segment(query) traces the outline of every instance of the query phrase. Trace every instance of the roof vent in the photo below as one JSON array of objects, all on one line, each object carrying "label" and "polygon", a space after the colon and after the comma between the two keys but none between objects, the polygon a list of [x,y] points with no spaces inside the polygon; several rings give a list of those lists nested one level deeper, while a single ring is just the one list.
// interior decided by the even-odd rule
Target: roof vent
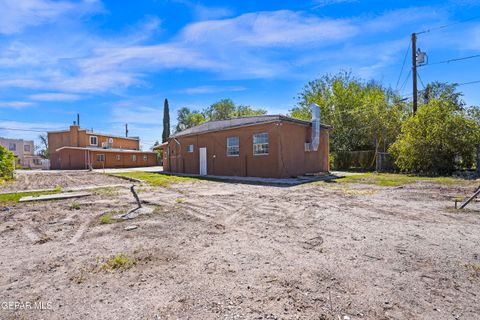
[{"label": "roof vent", "polygon": [[320,143],[320,107],[316,104],[314,103],[310,105],[310,108],[312,112],[312,129],[311,134],[312,132],[311,141],[311,151],[317,151]]}]

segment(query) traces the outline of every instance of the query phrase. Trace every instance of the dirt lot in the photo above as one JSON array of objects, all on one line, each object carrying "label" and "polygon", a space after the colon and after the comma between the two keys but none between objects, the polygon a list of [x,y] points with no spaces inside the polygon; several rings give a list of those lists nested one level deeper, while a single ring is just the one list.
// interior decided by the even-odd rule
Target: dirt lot
[{"label": "dirt lot", "polygon": [[0,185],[0,193],[9,192],[35,190],[59,187],[63,188],[73,188],[92,185],[101,186],[116,184],[126,184],[130,183],[127,181],[99,173],[85,171],[81,172],[68,171],[59,173],[60,172],[51,173],[47,171],[31,171],[16,175],[18,178],[14,181]]},{"label": "dirt lot", "polygon": [[[156,209],[153,213],[128,221],[117,222],[101,219],[104,215],[122,213],[135,205],[127,188],[105,189],[83,199],[4,205],[0,213],[0,302],[44,302],[47,310],[0,310],[0,319],[346,319],[480,319],[480,204],[473,203],[470,210],[459,213],[452,209],[454,196],[471,194],[473,188],[420,183],[397,187],[383,187],[362,184],[314,183],[291,187],[264,186],[201,181],[183,181],[163,187],[139,186],[140,198]],[[51,176],[49,182],[54,187],[63,177]],[[105,177],[109,183],[123,183],[120,179]],[[126,231],[125,226],[138,225],[136,230]],[[117,265],[107,259],[117,255]],[[71,179],[83,179],[74,175]]]}]

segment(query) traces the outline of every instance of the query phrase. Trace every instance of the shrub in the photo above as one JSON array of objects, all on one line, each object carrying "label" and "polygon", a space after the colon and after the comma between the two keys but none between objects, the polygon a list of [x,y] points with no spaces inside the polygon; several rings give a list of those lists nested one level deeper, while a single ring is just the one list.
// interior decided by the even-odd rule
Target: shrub
[{"label": "shrub", "polygon": [[13,179],[14,175],[14,156],[12,152],[8,151],[5,147],[1,146],[0,147],[0,179],[8,180],[9,179]]},{"label": "shrub", "polygon": [[79,210],[81,207],[80,203],[79,203],[75,201],[76,202],[73,202],[70,208],[72,210]]},{"label": "shrub", "polygon": [[479,136],[479,125],[461,109],[451,104],[433,99],[427,104],[420,107],[415,115],[406,120],[402,125],[401,133],[395,143],[390,146],[389,151],[395,158],[395,163],[401,170],[427,174],[441,174],[450,173],[455,170],[456,159],[461,159],[460,165],[464,168],[470,168],[473,164],[475,157],[475,152]]},{"label": "shrub", "polygon": [[112,217],[112,215],[110,214],[104,214],[106,215],[101,216],[100,221],[101,224],[109,224],[113,222]]},{"label": "shrub", "polygon": [[136,264],[137,263],[135,259],[133,259],[122,253],[121,253],[109,258],[104,264],[100,266],[100,270],[109,271],[117,270],[121,270],[122,271],[130,268]]}]

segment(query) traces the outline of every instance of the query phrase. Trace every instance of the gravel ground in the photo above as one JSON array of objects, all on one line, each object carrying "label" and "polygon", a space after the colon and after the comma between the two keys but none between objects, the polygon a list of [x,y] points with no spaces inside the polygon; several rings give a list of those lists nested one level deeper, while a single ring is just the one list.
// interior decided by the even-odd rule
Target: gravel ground
[{"label": "gravel ground", "polygon": [[58,186],[62,188],[69,188],[95,185],[100,186],[116,184],[128,184],[129,181],[95,172],[81,171],[50,172],[46,171],[33,171],[17,174],[16,180],[12,182],[0,183],[0,193],[23,191],[45,189],[54,188]]},{"label": "gravel ground", "polygon": [[[135,206],[127,188],[109,189],[83,199],[17,204],[4,207],[0,213],[0,302],[43,302],[46,310],[0,310],[0,319],[347,319],[455,319],[480,319],[480,207],[474,202],[468,211],[454,212],[452,197],[472,193],[472,188],[418,183],[402,187],[380,187],[365,185],[330,183],[315,183],[291,187],[279,187],[200,181],[186,181],[163,188],[139,186],[139,196],[155,212],[129,221],[100,224],[100,217],[105,214],[119,214]],[[106,258],[122,253],[136,263],[125,270],[102,268]],[[123,229],[132,224],[139,227],[130,232]]]}]

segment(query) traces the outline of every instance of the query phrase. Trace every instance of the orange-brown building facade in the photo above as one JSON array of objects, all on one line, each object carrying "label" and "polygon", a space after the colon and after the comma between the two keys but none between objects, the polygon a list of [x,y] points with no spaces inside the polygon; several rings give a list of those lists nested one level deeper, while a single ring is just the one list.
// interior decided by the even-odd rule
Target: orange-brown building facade
[{"label": "orange-brown building facade", "polygon": [[227,176],[245,176],[282,178],[329,171],[329,126],[320,125],[318,149],[314,150],[307,145],[312,142],[312,123],[282,116],[261,116],[257,122],[252,116],[244,119],[236,119],[229,124],[213,122],[209,130],[209,124],[200,125],[198,130],[187,129],[170,137],[167,144],[163,145],[163,160],[164,170],[175,173]]},{"label": "orange-brown building facade", "polygon": [[121,168],[134,167],[155,166],[157,163],[157,154],[153,152],[140,151],[140,142],[138,138],[119,137],[111,135],[99,134],[85,129],[81,129],[78,125],[72,125],[68,131],[64,131],[48,132],[48,141],[50,160],[50,169],[72,170],[94,168],[94,169],[103,168]]}]

